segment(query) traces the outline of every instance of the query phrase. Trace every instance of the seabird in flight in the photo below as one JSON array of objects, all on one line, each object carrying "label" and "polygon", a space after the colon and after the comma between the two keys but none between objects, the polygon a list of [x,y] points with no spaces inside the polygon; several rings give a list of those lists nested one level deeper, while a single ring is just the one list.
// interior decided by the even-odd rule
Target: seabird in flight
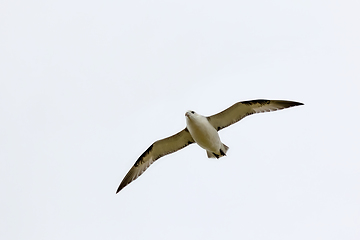
[{"label": "seabird in flight", "polygon": [[186,121],[186,128],[176,134],[164,139],[156,141],[141,155],[126,175],[122,181],[116,192],[117,193],[130,183],[140,176],[152,163],[161,157],[179,150],[195,142],[201,147],[206,150],[208,158],[219,158],[225,156],[228,149],[226,145],[221,142],[218,131],[236,122],[249,115],[256,113],[275,111],[295,106],[303,105],[303,103],[281,100],[264,100],[255,100],[239,102],[219,113],[208,117],[203,116],[193,111],[188,111],[185,113]]}]

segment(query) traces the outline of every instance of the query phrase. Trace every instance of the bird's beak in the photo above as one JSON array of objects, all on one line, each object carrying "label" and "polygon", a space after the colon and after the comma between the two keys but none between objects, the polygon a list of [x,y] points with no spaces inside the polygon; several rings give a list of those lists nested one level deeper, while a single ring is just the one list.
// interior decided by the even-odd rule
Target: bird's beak
[{"label": "bird's beak", "polygon": [[189,117],[190,113],[189,115],[189,112],[186,112],[185,115],[187,117]]}]

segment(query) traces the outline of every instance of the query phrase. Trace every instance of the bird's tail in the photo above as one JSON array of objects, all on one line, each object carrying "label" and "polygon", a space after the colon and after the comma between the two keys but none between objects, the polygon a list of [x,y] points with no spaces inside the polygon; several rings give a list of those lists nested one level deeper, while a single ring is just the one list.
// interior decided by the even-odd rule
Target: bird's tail
[{"label": "bird's tail", "polygon": [[220,155],[217,154],[209,151],[207,151],[207,154],[208,158],[219,158],[225,156],[226,156],[226,152],[228,151],[229,147],[224,144],[222,144],[222,147],[220,149]]},{"label": "bird's tail", "polygon": [[222,146],[221,150],[223,155],[221,156],[226,156],[227,150],[228,152],[229,147],[224,144],[222,144]]}]

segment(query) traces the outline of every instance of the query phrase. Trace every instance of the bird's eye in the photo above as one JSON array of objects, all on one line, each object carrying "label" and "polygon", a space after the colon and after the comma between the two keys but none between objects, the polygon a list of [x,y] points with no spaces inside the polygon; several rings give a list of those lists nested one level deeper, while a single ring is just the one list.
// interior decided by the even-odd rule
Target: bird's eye
[{"label": "bird's eye", "polygon": [[193,114],[196,112],[192,111],[190,112]]}]

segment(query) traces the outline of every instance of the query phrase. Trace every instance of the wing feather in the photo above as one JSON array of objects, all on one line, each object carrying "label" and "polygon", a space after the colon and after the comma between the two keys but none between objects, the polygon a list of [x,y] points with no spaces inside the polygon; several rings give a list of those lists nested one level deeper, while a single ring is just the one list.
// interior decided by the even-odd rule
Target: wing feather
[{"label": "wing feather", "polygon": [[207,118],[210,123],[215,129],[220,130],[232,124],[237,122],[243,118],[254,113],[269,112],[300,105],[303,105],[303,103],[291,101],[279,100],[270,100],[258,99],[260,100],[255,100],[239,102],[219,113],[208,117]]},{"label": "wing feather", "polygon": [[190,144],[195,143],[189,132],[187,127],[178,133],[167,138],[159,140],[153,143],[138,159],[133,166],[126,175],[122,181],[116,192],[117,193],[127,185],[133,181],[141,175],[152,163],[161,157],[179,150],[185,147]]}]

